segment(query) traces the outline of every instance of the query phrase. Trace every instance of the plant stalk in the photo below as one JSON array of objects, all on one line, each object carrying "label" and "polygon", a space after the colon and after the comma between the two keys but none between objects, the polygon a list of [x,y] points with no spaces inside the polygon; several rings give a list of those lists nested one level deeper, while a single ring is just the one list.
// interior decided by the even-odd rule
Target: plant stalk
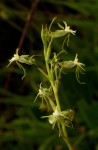
[{"label": "plant stalk", "polygon": [[63,139],[67,145],[69,149],[69,150],[73,150],[72,146],[70,142],[67,134],[66,128],[63,124],[62,126],[62,131],[63,131],[62,135]]}]

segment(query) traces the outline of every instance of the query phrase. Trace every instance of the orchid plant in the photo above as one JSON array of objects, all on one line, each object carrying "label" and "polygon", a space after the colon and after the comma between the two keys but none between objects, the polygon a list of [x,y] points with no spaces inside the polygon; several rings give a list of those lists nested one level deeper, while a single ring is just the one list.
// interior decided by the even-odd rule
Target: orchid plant
[{"label": "orchid plant", "polygon": [[[34,102],[36,101],[39,96],[42,100],[42,102],[40,108],[41,109],[45,102],[47,105],[47,107],[50,106],[52,111],[51,114],[44,116],[41,117],[44,118],[48,118],[49,123],[52,125],[52,129],[55,129],[53,128],[57,127],[59,131],[59,136],[61,136],[63,138],[67,145],[69,149],[69,150],[73,150],[73,148],[69,140],[67,133],[67,127],[72,127],[72,122],[74,118],[75,113],[74,109],[67,109],[62,111],[60,101],[58,94],[59,81],[63,72],[63,69],[70,69],[75,67],[76,69],[75,74],[76,72],[76,77],[79,83],[85,83],[80,81],[80,73],[82,73],[85,71],[84,66],[85,68],[85,64],[81,63],[78,58],[78,54],[77,53],[74,60],[65,61],[61,61],[60,58],[60,54],[65,51],[63,50],[61,50],[58,54],[54,53],[53,57],[51,57],[52,43],[55,39],[56,38],[65,37],[64,43],[66,40],[67,42],[67,46],[69,42],[69,38],[70,34],[75,35],[76,33],[76,31],[72,30],[67,24],[64,20],[63,23],[64,23],[64,27],[60,24],[58,22],[58,27],[61,28],[54,31],[51,31],[51,28],[56,18],[54,18],[51,23],[48,29],[47,25],[46,27],[42,26],[41,34],[41,38],[43,43],[44,59],[45,61],[46,71],[38,67],[38,69],[45,77],[49,83],[47,87],[42,87],[43,83],[41,83],[39,87],[39,91],[36,97]],[[23,69],[24,73],[22,79],[25,77],[26,73],[25,68],[21,65],[24,63],[28,65],[32,65],[36,63],[35,62],[34,56],[24,55],[19,55],[18,53],[19,49],[17,49],[15,54],[14,55],[9,61],[8,67],[11,63],[16,62],[19,67]]]}]

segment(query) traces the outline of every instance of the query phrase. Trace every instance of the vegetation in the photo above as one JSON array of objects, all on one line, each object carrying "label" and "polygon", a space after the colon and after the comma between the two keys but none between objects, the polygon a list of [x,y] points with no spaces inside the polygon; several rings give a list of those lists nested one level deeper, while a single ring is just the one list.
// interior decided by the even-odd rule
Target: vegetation
[{"label": "vegetation", "polygon": [[[0,2],[0,49],[1,54],[0,57],[1,64],[0,77],[0,137],[0,150],[13,150],[17,149],[30,150],[34,149],[43,150],[63,150],[68,149],[67,146],[60,136],[58,136],[58,129],[56,125],[52,131],[51,126],[47,119],[41,118],[41,116],[45,116],[51,112],[51,107],[48,107],[48,113],[47,110],[47,104],[42,104],[40,97],[35,98],[40,88],[44,85],[39,83],[43,82],[45,86],[47,83],[46,77],[41,74],[42,70],[36,69],[37,65],[35,64],[40,64],[39,68],[41,68],[45,71],[45,67],[43,53],[43,45],[40,33],[42,29],[42,23],[44,28],[46,24],[48,28],[52,19],[56,16],[57,18],[51,27],[53,31],[58,28],[57,23],[60,22],[60,27],[64,27],[62,21],[66,21],[69,26],[74,30],[76,30],[76,36],[70,35],[70,40],[68,44],[64,43],[63,48],[66,53],[62,53],[59,55],[61,60],[74,60],[75,56],[80,58],[78,59],[86,65],[85,69],[86,73],[78,78],[80,82],[85,81],[86,84],[81,84],[77,81],[75,77],[74,68],[66,71],[62,75],[59,86],[59,93],[58,93],[62,110],[75,110],[75,116],[72,124],[69,125],[74,128],[67,128],[69,138],[72,144],[72,148],[82,150],[93,149],[98,150],[98,121],[97,116],[98,100],[97,102],[98,96],[97,90],[98,82],[98,43],[97,39],[98,29],[98,15],[97,17],[98,4],[97,0],[92,1],[88,0],[84,1],[60,0],[42,0],[44,1],[36,0],[30,1],[32,0],[25,1],[19,0],[4,0]],[[19,62],[17,61],[20,68],[19,69],[16,63],[12,63],[10,67],[5,67],[9,64],[8,60],[12,61],[11,57],[15,54],[18,54],[18,49],[16,53],[16,48],[19,48],[19,56],[26,56],[24,65],[24,61],[21,68],[20,64],[23,57],[20,58]],[[53,46],[52,50],[54,54],[59,54],[64,38],[60,37],[53,40],[52,45]],[[24,67],[26,70],[26,76],[21,81],[21,78],[25,72]],[[43,106],[39,109],[40,105]],[[33,56],[35,57],[28,57]]]}]

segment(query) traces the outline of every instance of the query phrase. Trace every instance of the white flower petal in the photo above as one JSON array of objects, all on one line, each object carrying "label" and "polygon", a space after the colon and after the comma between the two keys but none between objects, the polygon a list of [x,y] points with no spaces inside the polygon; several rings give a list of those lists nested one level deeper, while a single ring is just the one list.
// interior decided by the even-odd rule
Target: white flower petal
[{"label": "white flower petal", "polygon": [[49,118],[49,123],[52,124],[55,122],[55,118],[52,114]]}]

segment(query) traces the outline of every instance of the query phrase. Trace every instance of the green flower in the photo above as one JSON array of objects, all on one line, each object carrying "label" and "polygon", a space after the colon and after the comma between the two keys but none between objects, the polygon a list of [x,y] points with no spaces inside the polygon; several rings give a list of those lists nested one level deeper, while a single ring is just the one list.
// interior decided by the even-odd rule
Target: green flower
[{"label": "green flower", "polygon": [[[80,79],[80,76],[79,76],[81,72],[82,75],[85,70],[84,68],[85,66],[85,64],[84,64],[80,62],[79,62],[78,58],[78,54],[76,54],[74,61],[70,60],[71,61],[64,61],[58,64],[62,67],[60,68],[72,68],[76,66],[76,77],[79,83],[81,83],[79,79]],[[83,81],[82,85],[84,83]]]},{"label": "green flower", "polygon": [[35,59],[33,57],[35,56],[31,56],[31,57],[28,55],[20,55],[20,57],[18,53],[19,49],[17,47],[16,51],[16,55],[15,53],[14,56],[8,61],[10,62],[7,67],[12,63],[15,61],[16,62],[22,63],[26,64],[31,65],[35,63]]},{"label": "green flower", "polygon": [[52,36],[53,38],[65,36],[66,34],[70,34],[70,33],[74,35],[75,35],[76,31],[75,31],[69,28],[71,27],[66,25],[68,24],[64,21],[63,22],[65,27],[61,26],[63,25],[58,24],[58,26],[62,29],[60,30],[56,30],[55,32],[51,32],[50,36],[51,34],[51,38]]},{"label": "green flower", "polygon": [[69,127],[72,120],[73,120],[74,114],[74,110],[70,109],[68,109],[64,111],[58,111],[57,106],[55,110],[52,114],[52,115],[49,116],[49,123],[53,125],[53,129],[56,123],[59,124],[57,123],[63,124],[68,127]]},{"label": "green flower", "polygon": [[9,60],[9,64],[6,66],[9,67],[13,62],[17,62],[16,63],[19,67],[19,68],[23,70],[24,74],[24,77],[23,75],[22,79],[26,76],[26,72],[25,69],[21,64],[21,63],[29,65],[35,64],[35,59],[33,57],[35,56],[31,56],[31,57],[28,55],[20,55],[20,57],[18,53],[19,49],[17,47],[16,51],[16,55],[15,53],[14,56]]},{"label": "green flower", "polygon": [[57,109],[57,105],[56,107],[52,101],[53,104],[51,105],[54,105],[53,108],[54,109],[52,114],[48,116],[44,116],[41,118],[48,118],[49,123],[52,124],[52,128],[53,130],[56,124],[59,130],[59,137],[63,131],[62,130],[62,125],[67,126],[65,127],[70,127],[71,124],[72,126],[73,117],[74,119],[75,111],[72,109],[68,109],[64,111],[60,111]]},{"label": "green flower", "polygon": [[40,107],[40,108],[43,106],[44,100],[46,103],[48,107],[48,103],[50,102],[48,102],[50,98],[51,94],[52,96],[52,90],[50,86],[50,88],[46,88],[42,87],[42,82],[39,87],[39,91],[34,101],[35,102],[39,96],[42,100],[42,103]]}]

